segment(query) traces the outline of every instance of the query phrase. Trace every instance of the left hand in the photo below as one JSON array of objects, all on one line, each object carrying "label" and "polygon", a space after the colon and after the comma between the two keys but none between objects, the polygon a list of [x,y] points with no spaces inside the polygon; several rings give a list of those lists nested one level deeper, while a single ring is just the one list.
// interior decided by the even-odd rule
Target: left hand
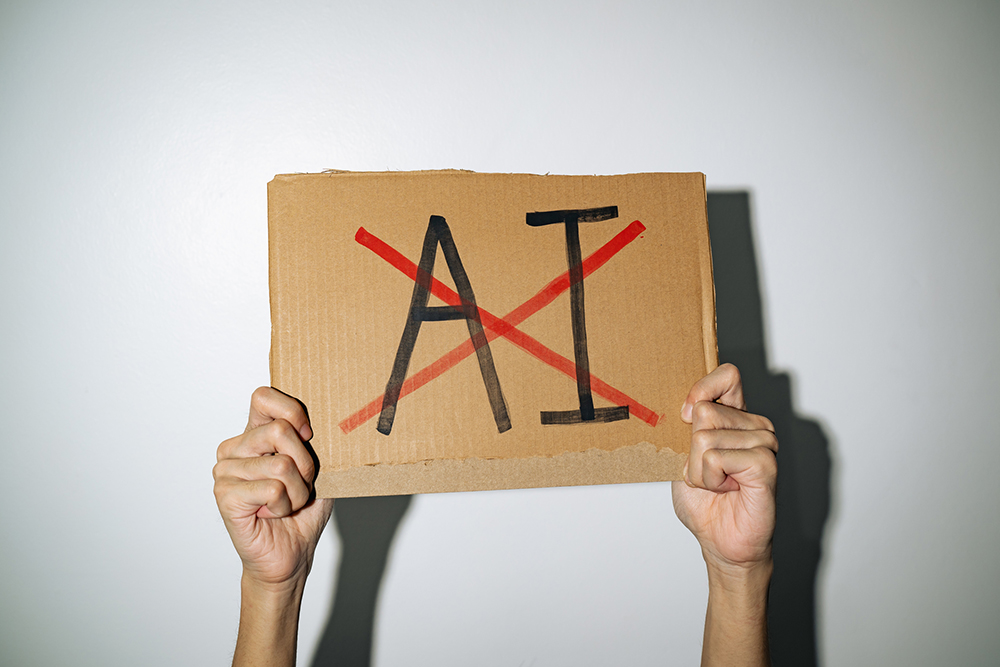
[{"label": "left hand", "polygon": [[747,412],[739,372],[734,365],[724,364],[695,384],[684,403],[681,413],[682,419],[692,425],[691,449],[684,480],[672,483],[673,502],[677,516],[699,541],[707,565],[722,570],[741,570],[760,565],[770,567],[772,538],[775,525],[776,453],[778,445],[773,426],[767,418]]},{"label": "left hand", "polygon": [[304,586],[318,540],[332,512],[332,500],[313,498],[313,485],[316,469],[311,455],[305,444],[313,435],[305,410],[296,399],[270,387],[260,387],[251,396],[249,420],[244,434],[226,440],[219,446],[214,471],[216,500],[227,529],[244,566],[244,583],[258,587],[290,590]]}]

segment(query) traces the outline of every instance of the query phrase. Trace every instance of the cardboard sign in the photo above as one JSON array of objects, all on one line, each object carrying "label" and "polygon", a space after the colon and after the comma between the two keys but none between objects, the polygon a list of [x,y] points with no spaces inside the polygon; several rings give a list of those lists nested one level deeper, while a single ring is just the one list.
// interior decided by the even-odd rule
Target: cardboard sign
[{"label": "cardboard sign", "polygon": [[703,174],[640,174],[620,176],[549,176],[445,172],[337,173],[277,176],[268,187],[271,316],[272,320],[271,375],[273,387],[301,400],[309,410],[320,467],[316,488],[321,498],[652,481],[679,479],[689,449],[690,427],[680,422],[679,409],[693,383],[717,365],[714,300]]}]

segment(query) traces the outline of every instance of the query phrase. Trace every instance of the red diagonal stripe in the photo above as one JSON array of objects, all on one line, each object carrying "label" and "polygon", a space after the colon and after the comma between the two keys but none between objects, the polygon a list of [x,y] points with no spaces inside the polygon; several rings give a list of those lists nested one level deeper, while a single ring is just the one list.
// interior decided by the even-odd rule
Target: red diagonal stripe
[{"label": "red diagonal stripe", "polygon": [[[545,306],[570,287],[569,271],[561,275],[502,319],[479,307],[480,318],[485,327],[488,341],[503,336],[540,360],[576,380],[576,367],[574,362],[548,348],[532,337],[518,330],[516,326]],[[423,386],[448,370],[475,351],[471,340],[467,340],[434,362],[406,379],[401,387],[400,398]],[[583,276],[587,277],[641,234],[645,229],[641,222],[635,221],[583,261]],[[356,234],[357,243],[366,246],[415,282],[419,269],[415,264],[383,241],[361,227]],[[593,392],[618,405],[629,405],[631,414],[655,427],[660,417],[652,410],[591,374],[591,387]],[[380,412],[383,395],[379,395],[365,406],[341,422],[339,426],[347,434]],[[460,307],[463,303],[459,295],[435,278],[431,277],[431,293],[450,305]]]}]

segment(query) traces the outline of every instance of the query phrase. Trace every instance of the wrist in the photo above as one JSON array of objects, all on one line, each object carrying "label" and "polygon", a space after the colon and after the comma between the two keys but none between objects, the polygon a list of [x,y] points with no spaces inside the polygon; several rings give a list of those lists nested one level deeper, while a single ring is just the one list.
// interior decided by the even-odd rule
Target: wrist
[{"label": "wrist", "polygon": [[302,575],[293,577],[285,581],[273,582],[258,578],[251,573],[244,570],[241,580],[241,592],[244,602],[251,601],[266,608],[272,607],[287,609],[291,606],[297,608],[301,600],[305,585],[306,577]]},{"label": "wrist", "polygon": [[710,558],[706,555],[710,599],[716,602],[722,602],[734,609],[738,609],[752,617],[758,617],[766,614],[767,600],[770,582],[773,571],[773,561],[769,555],[766,559],[747,563],[732,563]]},{"label": "wrist", "polygon": [[270,667],[292,667],[295,662],[299,613],[305,582],[305,576],[280,583],[262,582],[245,572],[241,581],[241,606],[239,630],[233,665],[241,667],[254,667],[266,665]]},{"label": "wrist", "polygon": [[721,580],[736,582],[754,582],[763,579],[769,579],[773,571],[773,560],[769,552],[756,560],[741,562],[732,561],[712,554],[703,550],[703,556],[710,577],[715,577]]}]

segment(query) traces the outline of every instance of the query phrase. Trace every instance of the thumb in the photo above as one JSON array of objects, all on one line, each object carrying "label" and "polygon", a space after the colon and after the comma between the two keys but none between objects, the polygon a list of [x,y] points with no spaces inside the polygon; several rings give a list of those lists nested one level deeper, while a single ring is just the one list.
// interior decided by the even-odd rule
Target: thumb
[{"label": "thumb", "polygon": [[746,405],[743,393],[741,377],[738,369],[734,365],[726,363],[720,366],[694,384],[681,409],[681,419],[686,423],[692,423],[694,405],[701,401],[717,402],[721,404],[741,410],[746,410]]}]

